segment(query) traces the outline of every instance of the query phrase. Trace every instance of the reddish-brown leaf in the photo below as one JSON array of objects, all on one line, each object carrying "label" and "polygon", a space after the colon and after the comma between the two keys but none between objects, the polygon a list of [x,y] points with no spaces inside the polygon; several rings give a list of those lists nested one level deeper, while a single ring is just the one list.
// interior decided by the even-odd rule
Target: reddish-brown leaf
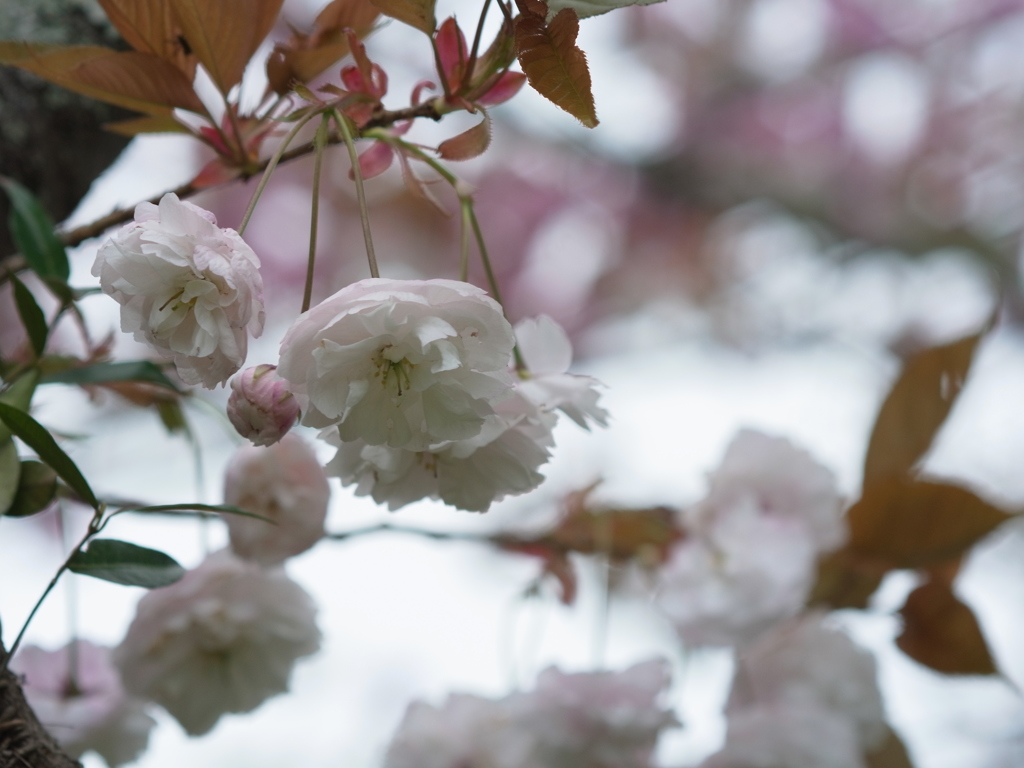
[{"label": "reddish-brown leaf", "polygon": [[239,82],[250,59],[271,29],[279,13],[283,0],[169,0],[185,39],[222,93],[227,94],[230,89]]},{"label": "reddish-brown leaf", "polygon": [[207,163],[191,181],[191,186],[197,189],[203,189],[233,180],[241,175],[242,170],[239,166],[226,163],[223,157],[215,157]]},{"label": "reddish-brown leaf", "polygon": [[936,582],[929,582],[912,591],[900,612],[904,621],[903,633],[896,640],[897,646],[910,657],[922,664],[942,673],[986,675],[999,673],[973,612],[955,596],[949,586]]},{"label": "reddish-brown leaf", "polygon": [[433,35],[437,27],[435,12],[436,0],[370,0],[384,14],[413,27],[429,35]]},{"label": "reddish-brown leaf", "polygon": [[876,419],[865,460],[863,484],[866,488],[887,478],[908,474],[931,446],[935,435],[947,417],[965,383],[977,345],[987,329],[948,344],[926,349],[910,358],[889,393]]},{"label": "reddish-brown leaf", "polygon": [[308,34],[295,32],[288,41],[276,44],[267,64],[267,73],[272,89],[279,94],[288,93],[293,81],[308,83],[349,53],[349,39],[343,31],[351,28],[361,38],[371,30],[380,13],[368,0],[333,0],[320,13],[315,20],[313,30]]},{"label": "reddish-brown leaf", "polygon": [[190,83],[194,78],[197,60],[182,32],[168,0],[98,0],[108,17],[124,38],[135,50],[156,55],[172,63],[185,74]]},{"label": "reddish-brown leaf", "polygon": [[907,751],[902,741],[896,733],[889,729],[886,738],[879,747],[868,753],[865,758],[867,768],[914,768]]},{"label": "reddish-brown leaf", "polygon": [[635,510],[593,510],[582,507],[570,508],[569,512],[548,539],[558,547],[583,554],[603,554],[616,561],[635,560],[651,565],[662,562],[667,558],[672,547],[682,536],[675,523],[675,512],[665,507]]},{"label": "reddish-brown leaf", "polygon": [[818,563],[817,580],[808,601],[808,605],[819,605],[823,604],[836,609],[847,608],[866,609],[871,597],[878,588],[888,569],[884,566],[862,561],[847,549],[842,549],[827,556]]},{"label": "reddish-brown leaf", "polygon": [[169,115],[174,107],[201,113],[206,111],[183,73],[167,61],[155,55],[137,52],[118,52],[103,47],[87,46],[62,47],[18,42],[0,42],[0,62],[21,68],[60,86],[92,98],[151,115]]},{"label": "reddish-brown leaf", "polygon": [[851,535],[847,549],[858,557],[888,568],[919,568],[939,564],[958,557],[1001,524],[1013,516],[983,500],[967,489],[947,483],[892,480],[869,488],[861,499],[849,509],[847,517]]},{"label": "reddish-brown leaf", "polygon": [[458,161],[471,159],[480,155],[488,148],[491,140],[491,119],[482,109],[484,120],[464,132],[441,143],[437,149],[438,155],[443,159],[451,161]]},{"label": "reddish-brown leaf", "polygon": [[106,130],[126,136],[133,136],[148,133],[188,133],[189,131],[171,115],[158,115],[130,119],[107,124],[103,126]]},{"label": "reddish-brown leaf", "polygon": [[517,0],[521,13],[515,20],[515,41],[518,60],[532,87],[555,104],[592,129],[598,124],[591,87],[591,80],[585,54],[575,45],[580,22],[574,10],[566,8],[557,13],[548,25],[546,18],[546,6],[538,0]]}]

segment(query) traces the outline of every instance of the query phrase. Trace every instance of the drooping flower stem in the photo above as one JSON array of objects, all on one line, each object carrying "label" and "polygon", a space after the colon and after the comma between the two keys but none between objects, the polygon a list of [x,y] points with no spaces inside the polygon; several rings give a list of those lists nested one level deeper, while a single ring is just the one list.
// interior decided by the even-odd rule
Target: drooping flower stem
[{"label": "drooping flower stem", "polygon": [[0,667],[0,675],[8,668],[9,662],[14,656],[32,620],[63,574],[69,567],[72,560],[82,549],[88,541],[102,530],[105,524],[104,517],[104,506],[100,505],[96,510],[85,534],[67,557],[50,581],[42,594],[33,607],[18,633]]},{"label": "drooping flower stem", "polygon": [[477,59],[484,23],[490,6],[491,0],[485,0],[479,19],[469,57],[465,69],[464,84],[467,88],[470,84],[469,81],[472,77]]},{"label": "drooping flower stem", "polygon": [[472,214],[472,203],[470,199],[460,199],[461,215],[460,260],[460,264],[459,279],[464,282],[468,281],[469,252],[470,218]]},{"label": "drooping flower stem", "polygon": [[353,135],[347,120],[338,110],[334,108],[333,116],[346,145],[349,153],[356,190],[370,272],[372,277],[376,278],[380,276],[373,246],[364,187],[357,153],[355,147]]},{"label": "drooping flower stem", "polygon": [[327,143],[330,117],[324,113],[314,140],[315,152],[312,186],[311,216],[308,260],[301,312],[306,312],[310,308],[314,273],[317,238],[321,172],[324,149]]},{"label": "drooping flower stem", "polygon": [[279,161],[285,153],[289,145],[300,131],[317,113],[311,113],[298,121],[289,132],[281,143],[268,163],[246,210],[241,223],[237,231],[239,235],[243,235],[258,201]]}]

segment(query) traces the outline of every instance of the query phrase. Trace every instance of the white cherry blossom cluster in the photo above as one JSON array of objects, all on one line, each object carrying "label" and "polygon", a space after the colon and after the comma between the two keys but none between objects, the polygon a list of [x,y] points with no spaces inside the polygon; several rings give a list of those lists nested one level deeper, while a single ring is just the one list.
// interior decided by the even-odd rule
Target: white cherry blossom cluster
[{"label": "white cherry blossom cluster", "polygon": [[732,441],[719,468],[710,474],[708,496],[682,514],[681,524],[686,535],[662,570],[657,603],[672,622],[682,641],[687,644],[731,646],[751,641],[777,621],[801,612],[815,579],[817,557],[840,546],[847,537],[842,505],[833,474],[786,440],[743,429]]},{"label": "white cherry blossom cluster", "polygon": [[670,683],[668,662],[658,659],[637,664],[622,672],[599,672],[567,674],[551,667],[540,674],[534,691],[513,693],[497,701],[467,694],[452,694],[440,708],[421,702],[411,703],[390,745],[383,768],[458,768],[466,766],[486,766],[490,768],[648,768],[660,731],[679,724],[673,713],[658,702]]},{"label": "white cherry blossom cluster", "polygon": [[[543,479],[537,469],[549,459],[556,410],[560,409],[585,427],[589,420],[604,425],[607,415],[598,405],[593,379],[567,374],[572,351],[564,332],[549,317],[531,321],[513,331],[498,304],[477,287],[452,280],[391,280],[375,278],[351,284],[298,318],[283,340],[277,374],[287,381],[301,408],[303,424],[323,429],[321,436],[339,449],[327,469],[356,491],[394,509],[427,497],[470,511],[484,511],[497,499],[535,489]],[[531,367],[521,374],[510,366],[518,331],[521,354]]]},{"label": "white cherry blossom cluster", "polygon": [[700,768],[758,768],[765,765],[812,766],[823,768],[865,768],[864,755],[881,746],[888,733],[873,655],[855,645],[842,630],[829,626],[821,613],[814,612],[777,624],[738,654],[736,674],[726,709],[728,728],[725,747],[706,761]]},{"label": "white cherry blossom cluster", "polygon": [[259,258],[234,230],[218,227],[213,214],[168,192],[157,205],[142,203],[135,209],[135,221],[122,228],[100,247],[91,273],[99,278],[102,290],[121,304],[120,327],[173,361],[183,381],[212,388],[226,381],[245,362],[249,335],[260,337],[265,319]]}]

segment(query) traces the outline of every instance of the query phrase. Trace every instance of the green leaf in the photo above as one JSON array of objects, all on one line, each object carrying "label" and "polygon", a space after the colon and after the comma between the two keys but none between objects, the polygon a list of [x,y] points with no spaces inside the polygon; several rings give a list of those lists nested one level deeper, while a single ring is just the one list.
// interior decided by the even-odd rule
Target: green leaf
[{"label": "green leaf", "polygon": [[80,385],[130,381],[151,383],[177,392],[178,388],[163,372],[158,365],[150,361],[129,361],[131,362],[101,363],[45,373],[40,382],[44,384],[59,383]]},{"label": "green leaf", "polygon": [[33,460],[26,460],[21,462],[21,475],[17,488],[17,492],[6,514],[12,517],[25,517],[46,510],[55,497],[57,488],[57,476],[52,468],[40,462]]},{"label": "green leaf", "polygon": [[97,578],[123,585],[156,588],[167,586],[176,582],[186,573],[185,569],[174,559],[162,552],[114,539],[95,539],[90,542],[86,550],[76,553],[71,559],[68,567],[72,572]]},{"label": "green leaf", "polygon": [[12,179],[0,176],[0,186],[6,191],[11,203],[9,225],[14,242],[33,271],[43,279],[54,279],[66,284],[70,273],[68,258],[64,246],[56,234],[53,222],[35,197],[26,189]]},{"label": "green leaf", "polygon": [[41,459],[55,470],[58,475],[76,492],[81,499],[95,509],[99,507],[99,503],[89,485],[76,465],[58,445],[48,431],[24,411],[5,403],[0,403],[0,418],[12,432],[36,452]]},{"label": "green leaf", "polygon": [[49,331],[44,314],[33,295],[15,275],[11,274],[10,278],[12,282],[15,302],[22,323],[26,330],[36,358],[42,357]]},{"label": "green leaf", "polygon": [[21,466],[16,447],[13,440],[9,439],[0,444],[0,514],[6,514],[11,507],[17,494],[21,470]]},{"label": "green leaf", "polygon": [[277,522],[269,518],[229,505],[211,505],[195,503],[183,503],[177,504],[155,505],[123,509],[122,512],[143,513],[165,513],[188,512],[225,514],[231,514],[258,519],[277,526]]},{"label": "green leaf", "polygon": [[190,437],[190,431],[188,423],[181,405],[178,401],[168,401],[157,402],[155,407],[162,422],[167,432],[172,435],[180,433]]},{"label": "green leaf", "polygon": [[[0,395],[0,403],[5,403],[24,411],[28,410],[36,387],[39,381],[39,373],[37,369],[32,369],[13,381]],[[0,419],[0,443],[9,439],[12,434],[4,422]]]}]

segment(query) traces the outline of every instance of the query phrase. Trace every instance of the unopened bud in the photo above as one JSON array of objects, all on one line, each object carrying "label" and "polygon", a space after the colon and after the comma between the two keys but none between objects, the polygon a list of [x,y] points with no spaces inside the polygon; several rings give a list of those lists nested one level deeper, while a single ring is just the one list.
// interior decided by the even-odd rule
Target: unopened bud
[{"label": "unopened bud", "polygon": [[276,374],[276,366],[264,364],[248,368],[234,377],[231,382],[232,391],[227,404],[227,415],[237,432],[257,446],[269,446],[279,441],[293,426],[299,415],[299,406],[289,389],[287,383]]}]

